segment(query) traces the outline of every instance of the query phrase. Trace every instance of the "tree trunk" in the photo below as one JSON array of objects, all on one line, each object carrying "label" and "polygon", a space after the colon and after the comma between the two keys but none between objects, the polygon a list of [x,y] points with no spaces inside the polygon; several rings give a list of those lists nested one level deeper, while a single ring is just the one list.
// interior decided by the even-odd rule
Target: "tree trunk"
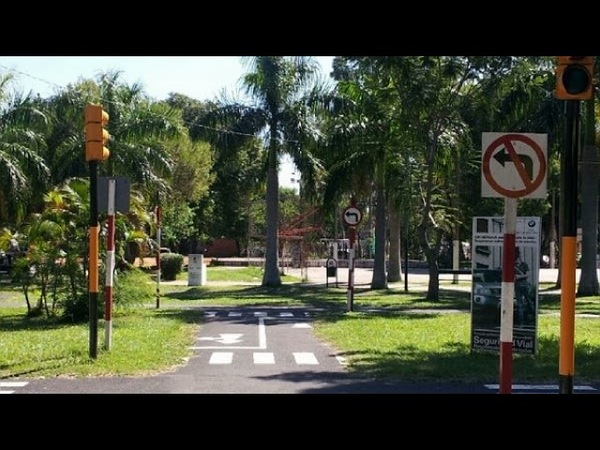
[{"label": "tree trunk", "polygon": [[383,168],[383,161],[378,161],[378,167],[376,179],[375,232],[375,244],[374,267],[371,285],[371,289],[388,289],[386,270],[386,211],[385,188]]},{"label": "tree trunk", "polygon": [[266,242],[265,265],[263,277],[262,286],[281,286],[281,276],[279,268],[279,259],[278,255],[279,249],[278,231],[279,223],[279,185],[278,174],[277,155],[274,143],[271,143],[271,148],[269,149],[267,181],[266,204],[267,230]]},{"label": "tree trunk", "polygon": [[439,267],[438,263],[440,243],[440,239],[438,236],[437,227],[433,220],[431,213],[433,208],[432,203],[432,199],[434,187],[435,161],[437,153],[436,139],[431,143],[431,147],[427,159],[427,170],[426,181],[424,189],[421,224],[419,234],[419,240],[421,248],[427,260],[429,271],[429,277],[428,290],[426,298],[429,301],[435,302],[439,301]]},{"label": "tree trunk", "polygon": [[597,246],[598,200],[599,175],[598,168],[598,158],[595,143],[595,128],[593,102],[586,102],[585,128],[584,141],[580,166],[581,180],[581,211],[582,245],[580,264],[581,272],[577,293],[578,296],[595,296],[599,294],[599,285],[598,281],[596,256],[598,252]]},{"label": "tree trunk", "polygon": [[400,218],[398,209],[394,202],[390,201],[388,204],[389,222],[389,248],[390,250],[389,255],[387,281],[391,282],[403,281],[401,265],[401,235]]}]

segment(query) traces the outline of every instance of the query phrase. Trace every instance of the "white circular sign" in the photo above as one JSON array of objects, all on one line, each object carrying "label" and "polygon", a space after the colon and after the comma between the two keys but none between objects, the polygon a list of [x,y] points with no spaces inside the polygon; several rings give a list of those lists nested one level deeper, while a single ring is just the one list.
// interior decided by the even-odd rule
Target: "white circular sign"
[{"label": "white circular sign", "polygon": [[352,226],[356,226],[362,219],[362,214],[360,210],[358,208],[351,206],[346,209],[343,214],[343,219],[347,225]]}]

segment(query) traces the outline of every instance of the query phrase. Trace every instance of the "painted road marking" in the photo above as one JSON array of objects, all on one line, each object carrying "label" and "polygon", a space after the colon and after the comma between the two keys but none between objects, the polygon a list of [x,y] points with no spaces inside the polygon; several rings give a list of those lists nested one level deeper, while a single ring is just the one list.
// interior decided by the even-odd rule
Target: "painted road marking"
[{"label": "painted road marking", "polygon": [[254,352],[253,355],[253,359],[255,364],[274,364],[275,362],[274,354],[271,352]]},{"label": "painted road marking", "polygon": [[312,326],[310,324],[306,323],[296,323],[291,327],[294,328],[312,328]]},{"label": "painted road marking", "polygon": [[244,335],[241,333],[222,333],[217,337],[201,337],[197,339],[202,340],[209,340],[222,343],[223,344],[233,344],[243,342],[243,340],[239,338]]},{"label": "painted road marking", "polygon": [[297,364],[302,365],[317,365],[318,361],[313,353],[307,352],[294,352],[293,355],[295,360]]},{"label": "painted road marking", "polygon": [[[245,314],[250,314],[256,317],[269,317],[269,312],[264,311],[244,312],[232,311],[228,312],[222,311],[205,311],[204,313],[207,318],[213,318],[221,314],[225,314],[229,317],[240,317]],[[306,317],[311,317],[311,311],[304,311],[302,312],[281,312],[277,315],[282,318],[289,317],[295,317],[297,313]]]},{"label": "painted road marking", "polygon": [[[556,385],[532,385],[516,384],[511,386],[513,390],[547,390],[558,391],[560,386]],[[597,391],[592,386],[580,385],[572,387],[574,390],[587,391]],[[498,390],[499,388],[499,384],[486,384],[485,387],[489,389]]]},{"label": "painted road marking", "polygon": [[[212,352],[211,356],[209,360],[209,364],[216,365],[223,365],[232,364],[233,360],[234,352]],[[293,354],[296,364],[301,365],[318,365],[319,363],[313,352],[297,352]],[[254,364],[260,365],[275,364],[275,360],[274,353],[270,352],[253,352],[253,360]],[[343,360],[337,359],[339,363],[343,365]]]},{"label": "painted road marking", "polygon": [[[198,349],[258,349],[262,350],[267,348],[266,333],[266,328],[264,324],[265,317],[258,317],[258,346],[227,346],[223,345],[217,346],[194,346],[190,349],[200,350]],[[223,342],[222,338],[208,337],[199,337],[198,340],[208,340],[217,341],[217,339],[224,344],[232,342]],[[219,336],[229,336],[227,337],[236,336],[240,337],[244,335],[243,334],[222,334]]]},{"label": "painted road marking", "polygon": [[209,361],[209,364],[220,364],[218,365],[225,364],[231,364],[233,359],[233,352],[213,352]]},{"label": "painted road marking", "polygon": [[1,388],[14,388],[27,386],[28,382],[10,382],[0,381],[0,394],[11,394],[15,392],[14,390],[4,390]]}]

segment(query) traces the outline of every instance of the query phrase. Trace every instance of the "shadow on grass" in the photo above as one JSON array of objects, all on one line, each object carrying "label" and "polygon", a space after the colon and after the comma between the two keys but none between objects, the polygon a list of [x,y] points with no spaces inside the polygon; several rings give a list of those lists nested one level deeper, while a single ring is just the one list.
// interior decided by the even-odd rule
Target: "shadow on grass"
[{"label": "shadow on grass", "polygon": [[24,308],[20,308],[10,312],[4,311],[0,316],[0,331],[30,331],[53,330],[63,328],[69,328],[73,326],[73,322],[67,321],[63,316],[58,316],[48,317],[44,314],[33,316],[27,315],[27,310]]},{"label": "shadow on grass", "polygon": [[173,320],[177,320],[189,324],[193,324],[198,323],[202,321],[204,317],[204,311],[201,309],[158,309],[152,312],[154,315],[161,318],[165,318]]},{"label": "shadow on grass", "polygon": [[[348,289],[336,288],[329,288],[319,285],[295,283],[274,287],[265,287],[256,285],[248,286],[225,286],[219,287],[211,286],[171,288],[168,292],[163,293],[163,298],[184,303],[198,302],[198,304],[249,305],[289,305],[341,309],[346,309],[348,302]],[[391,289],[385,290],[373,290],[366,288],[359,288],[354,291],[353,302],[359,308],[385,308],[395,310],[428,308],[434,311],[449,309],[454,309],[466,311],[470,310],[470,293],[463,290],[440,289],[439,301],[435,302],[427,301],[423,292],[414,292],[406,293]]]},{"label": "shadow on grass", "polygon": [[255,305],[301,305],[325,307],[330,306],[340,306],[345,299],[344,294],[338,291],[325,289],[321,287],[296,284],[287,284],[279,287],[245,286],[213,287],[193,287],[170,292],[163,294],[164,298],[183,302],[198,301],[202,304]]}]

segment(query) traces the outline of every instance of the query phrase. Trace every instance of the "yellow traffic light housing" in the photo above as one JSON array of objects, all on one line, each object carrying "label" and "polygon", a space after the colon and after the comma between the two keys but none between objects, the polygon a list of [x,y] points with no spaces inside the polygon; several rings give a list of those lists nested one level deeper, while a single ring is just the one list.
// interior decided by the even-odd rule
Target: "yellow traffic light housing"
[{"label": "yellow traffic light housing", "polygon": [[594,86],[594,73],[595,57],[591,56],[557,56],[556,83],[556,90],[555,94],[556,98],[563,100],[588,100],[593,98]]},{"label": "yellow traffic light housing", "polygon": [[109,158],[110,152],[105,145],[111,137],[106,129],[109,119],[109,114],[100,106],[91,104],[86,106],[85,111],[85,130],[86,152],[86,161],[103,161]]}]

